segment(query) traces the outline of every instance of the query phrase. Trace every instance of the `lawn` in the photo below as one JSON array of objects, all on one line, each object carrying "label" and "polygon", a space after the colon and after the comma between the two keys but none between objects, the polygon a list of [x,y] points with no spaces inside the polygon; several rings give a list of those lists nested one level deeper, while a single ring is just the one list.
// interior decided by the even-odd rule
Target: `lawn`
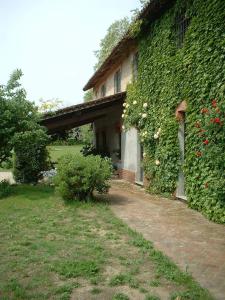
[{"label": "lawn", "polygon": [[56,161],[63,155],[69,153],[80,153],[81,148],[82,150],[83,145],[75,145],[71,146],[48,146],[48,148],[50,155],[52,161]]},{"label": "lawn", "polygon": [[0,200],[0,299],[63,299],[112,299],[116,300],[135,299],[151,300],[158,299],[212,299],[209,294],[198,285],[187,273],[183,273],[160,252],[154,250],[153,246],[140,235],[130,229],[112,214],[106,196],[95,202],[66,204],[57,196],[51,188],[42,186],[16,186],[12,196],[4,199]]},{"label": "lawn", "polygon": [[[65,154],[70,153],[79,153],[83,146],[81,143],[80,145],[66,146],[60,146],[62,145],[56,146],[49,146],[47,147],[49,151],[50,157],[52,161],[57,162],[60,157]],[[0,172],[3,171],[12,171],[12,163],[5,163],[1,169],[0,167]]]}]

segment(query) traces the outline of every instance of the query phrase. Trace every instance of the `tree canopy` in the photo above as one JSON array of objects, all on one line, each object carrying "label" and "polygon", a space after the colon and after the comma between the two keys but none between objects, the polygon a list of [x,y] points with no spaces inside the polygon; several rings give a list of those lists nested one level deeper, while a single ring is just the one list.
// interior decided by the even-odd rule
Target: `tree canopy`
[{"label": "tree canopy", "polygon": [[6,85],[1,85],[0,88],[0,164],[6,160],[11,157],[11,153],[13,146],[13,138],[15,133],[27,131],[40,127],[38,124],[38,116],[37,109],[34,104],[26,99],[26,92],[21,86],[19,81],[22,75],[23,75],[21,70],[15,70],[11,75],[9,80]]}]

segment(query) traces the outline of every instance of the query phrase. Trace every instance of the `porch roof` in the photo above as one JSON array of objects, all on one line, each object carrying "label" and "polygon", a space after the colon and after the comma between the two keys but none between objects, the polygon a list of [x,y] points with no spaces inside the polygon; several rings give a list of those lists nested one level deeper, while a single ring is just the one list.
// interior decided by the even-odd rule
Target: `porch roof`
[{"label": "porch roof", "polygon": [[111,107],[116,105],[121,106],[126,96],[126,92],[119,93],[102,98],[92,101],[72,106],[68,107],[58,110],[52,114],[46,114],[43,118],[40,123],[41,125],[46,127],[49,133],[53,133],[65,130],[67,130],[90,123],[94,122],[94,121],[103,117],[107,114],[107,109]]}]

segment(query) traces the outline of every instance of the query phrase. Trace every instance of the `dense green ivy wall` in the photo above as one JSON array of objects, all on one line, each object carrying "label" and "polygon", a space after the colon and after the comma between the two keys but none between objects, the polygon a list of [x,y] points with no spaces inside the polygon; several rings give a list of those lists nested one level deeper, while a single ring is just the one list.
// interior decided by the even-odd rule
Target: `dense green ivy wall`
[{"label": "dense green ivy wall", "polygon": [[[203,212],[211,219],[218,222],[225,223],[225,0],[200,0],[186,1],[180,0],[160,18],[150,25],[145,20],[145,30],[139,33],[139,73],[137,81],[128,86],[128,94],[123,116],[125,127],[135,126],[140,132],[141,139],[144,146],[144,161],[145,173],[150,180],[149,191],[171,194],[175,192],[180,165],[180,155],[177,135],[179,123],[175,117],[176,108],[185,99],[188,106],[186,114],[186,125],[185,165],[184,169],[186,180],[186,191],[188,200],[191,207]],[[183,45],[180,49],[176,45],[175,22],[176,16],[185,10],[190,22]],[[188,3],[187,8],[183,7],[183,3]]]}]

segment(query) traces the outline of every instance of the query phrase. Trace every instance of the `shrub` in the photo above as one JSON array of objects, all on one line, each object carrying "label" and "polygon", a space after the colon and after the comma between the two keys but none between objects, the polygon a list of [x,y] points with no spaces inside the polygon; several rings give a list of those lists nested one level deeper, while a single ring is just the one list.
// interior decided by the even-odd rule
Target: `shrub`
[{"label": "shrub", "polygon": [[108,180],[110,179],[112,172],[112,168],[110,160],[101,158],[100,156],[95,156],[91,155],[86,157],[78,154],[67,154],[59,159],[56,178],[55,179],[55,184],[58,191],[62,197],[66,200],[71,200],[75,199],[84,200],[89,198],[93,196],[94,189],[95,190],[100,193],[107,193],[109,187]]},{"label": "shrub", "polygon": [[0,199],[4,198],[10,195],[12,190],[11,186],[8,180],[2,180],[4,181],[0,181]]},{"label": "shrub", "polygon": [[48,143],[48,137],[46,133],[41,129],[36,129],[38,130],[28,131],[21,133],[16,134],[14,138],[14,150],[15,154],[14,163],[14,168],[13,170],[15,179],[19,182],[26,183],[36,183],[42,176],[41,171],[47,170],[49,165],[48,158],[48,152],[46,147]]},{"label": "shrub", "polygon": [[93,145],[92,143],[85,143],[80,151],[81,152],[83,156],[93,155],[97,155],[97,150]]}]

